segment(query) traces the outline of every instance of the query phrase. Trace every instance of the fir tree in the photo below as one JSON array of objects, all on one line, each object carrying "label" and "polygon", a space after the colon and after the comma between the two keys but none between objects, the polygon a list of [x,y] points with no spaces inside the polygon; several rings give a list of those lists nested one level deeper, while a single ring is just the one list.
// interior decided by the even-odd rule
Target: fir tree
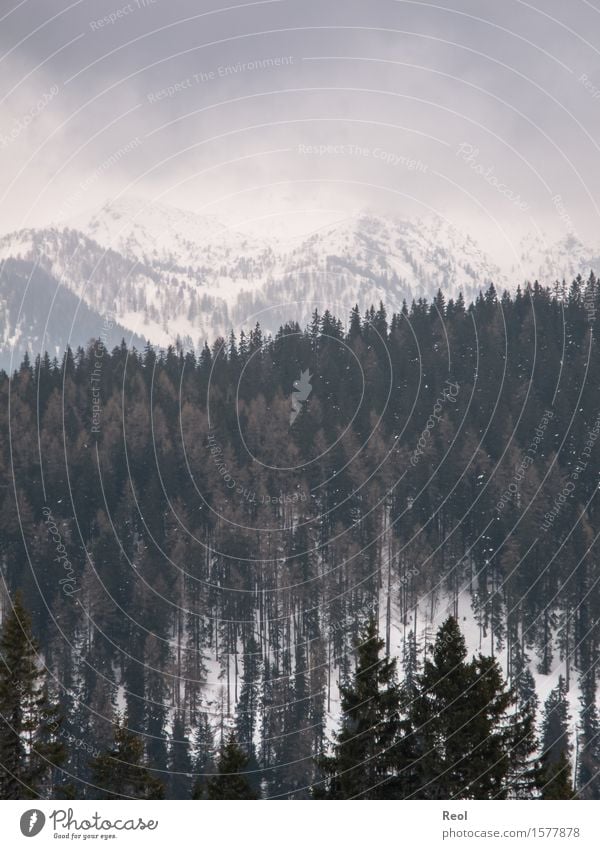
[{"label": "fir tree", "polygon": [[595,698],[596,693],[595,670],[593,669],[580,677],[581,692],[580,701],[581,705],[580,718],[580,734],[578,743],[577,770],[577,794],[579,798],[588,799],[600,799],[600,723]]},{"label": "fir tree", "polygon": [[351,309],[349,329],[349,339],[351,342],[358,338],[361,334],[361,318],[358,305],[357,304]]},{"label": "fir tree", "polygon": [[423,673],[419,676],[418,693],[410,712],[411,732],[415,739],[417,791],[412,794],[418,798],[442,799],[463,798],[501,798],[507,794],[507,778],[510,764],[511,730],[507,713],[513,701],[513,695],[507,690],[498,665],[493,658],[480,656],[468,662],[465,641],[455,618],[449,617],[439,629],[430,659],[425,659]]},{"label": "fir tree", "polygon": [[199,713],[197,720],[197,728],[194,736],[193,753],[193,769],[195,777],[192,790],[192,799],[204,799],[206,795],[207,774],[214,772],[214,741],[213,734],[208,717],[205,713]]},{"label": "fir tree", "polygon": [[209,779],[207,783],[207,795],[209,800],[233,800],[254,799],[258,798],[244,773],[250,760],[237,743],[234,735],[230,734],[221,749],[217,765],[218,775]]},{"label": "fir tree", "polygon": [[556,761],[543,763],[543,770],[540,780],[540,795],[542,800],[564,800],[573,798],[573,789],[571,775],[571,764],[565,752],[561,751]]},{"label": "fir tree", "polygon": [[11,611],[4,620],[0,642],[0,799],[52,797],[52,777],[67,756],[60,738],[62,719],[55,704],[50,700],[37,645],[32,634],[30,617],[23,605],[21,594],[16,592]]},{"label": "fir tree", "polygon": [[[324,793],[328,798],[342,799],[359,798],[394,798],[395,763],[400,727],[399,718],[400,694],[396,679],[396,660],[380,656],[385,643],[378,635],[375,620],[370,620],[358,643],[356,669],[351,683],[340,686],[342,714],[341,729],[334,735],[333,754],[320,757],[319,765],[326,778]],[[323,791],[317,788],[317,796],[323,795]]]},{"label": "fir tree", "polygon": [[545,763],[557,763],[563,753],[569,758],[572,749],[569,737],[569,725],[570,719],[565,680],[561,674],[556,686],[550,693],[544,705],[544,711],[542,723],[542,757]]},{"label": "fir tree", "polygon": [[117,718],[114,729],[114,744],[112,748],[92,759],[90,764],[93,782],[95,786],[92,792],[92,798],[108,798],[161,799],[164,795],[164,785],[154,777],[144,764],[144,747],[142,739],[127,728],[126,719],[121,720]]},{"label": "fir tree", "polygon": [[192,764],[189,742],[186,732],[185,720],[183,714],[177,714],[173,722],[172,737],[169,748],[169,757],[168,764],[170,780],[169,797],[173,799],[185,799],[190,798],[192,781],[191,782]]},{"label": "fir tree", "polygon": [[236,726],[236,738],[251,757],[254,753],[254,736],[258,711],[258,707],[260,703],[261,683],[263,675],[263,666],[261,656],[260,646],[252,636],[245,644],[244,665],[241,690],[237,707]]},{"label": "fir tree", "polygon": [[513,743],[510,751],[509,796],[519,799],[527,799],[532,797],[539,783],[537,754],[536,716],[539,702],[535,690],[535,683],[532,675],[528,668],[523,664],[515,679],[514,687],[516,698],[516,709],[513,718],[513,726],[514,732]]},{"label": "fir tree", "polygon": [[569,736],[569,725],[570,719],[565,681],[561,674],[556,686],[550,693],[545,703],[542,725],[542,749],[540,759],[540,790],[542,799],[563,799],[572,797],[573,791],[570,758],[572,748]]}]

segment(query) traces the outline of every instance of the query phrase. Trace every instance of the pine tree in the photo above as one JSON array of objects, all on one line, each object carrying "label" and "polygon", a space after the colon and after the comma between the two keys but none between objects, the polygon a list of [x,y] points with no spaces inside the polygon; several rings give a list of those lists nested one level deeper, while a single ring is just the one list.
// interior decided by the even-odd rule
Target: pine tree
[{"label": "pine tree", "polygon": [[510,763],[511,731],[507,713],[514,696],[507,690],[498,665],[493,658],[480,656],[468,662],[464,638],[455,618],[450,616],[439,629],[430,660],[426,659],[418,683],[418,693],[410,712],[411,732],[415,739],[417,791],[411,794],[418,798],[441,799],[464,798],[502,798],[508,793],[507,780]]},{"label": "pine tree", "polygon": [[172,736],[169,747],[169,753],[168,766],[170,779],[169,798],[176,799],[189,799],[191,794],[191,783],[192,763],[189,742],[187,735],[184,716],[178,713],[173,721]]},{"label": "pine tree", "polygon": [[544,705],[544,711],[542,723],[542,756],[546,763],[557,763],[563,753],[569,756],[572,748],[569,737],[569,725],[570,719],[565,680],[561,674],[556,686],[550,693]]},{"label": "pine tree", "polygon": [[404,675],[402,683],[402,688],[408,699],[412,699],[418,691],[417,687],[417,683],[419,671],[419,659],[417,642],[414,632],[411,630],[408,634],[404,647],[404,655],[403,659]]},{"label": "pine tree", "polygon": [[50,700],[44,674],[40,666],[39,650],[32,634],[30,617],[23,605],[21,594],[17,592],[10,612],[4,621],[0,641],[0,799],[52,797],[52,777],[58,767],[64,762],[66,755],[60,736],[62,720],[55,704]]},{"label": "pine tree", "polygon": [[588,799],[600,799],[600,723],[595,698],[596,692],[595,671],[593,667],[587,674],[582,674],[580,682],[581,698],[579,750],[577,760],[577,794],[579,798]]},{"label": "pine tree", "polygon": [[263,675],[263,667],[260,646],[254,637],[250,637],[245,644],[244,665],[240,694],[237,707],[236,724],[236,737],[245,750],[249,752],[250,756],[254,755],[254,737],[258,712],[260,701],[261,683]]},{"label": "pine tree", "polygon": [[363,798],[395,798],[395,767],[400,728],[399,716],[400,694],[396,679],[396,660],[380,656],[385,642],[378,636],[376,622],[372,619],[367,625],[358,643],[356,669],[351,683],[340,686],[342,714],[341,728],[335,735],[332,755],[322,755],[318,763],[326,778],[324,790],[317,788],[315,795],[338,799]]},{"label": "pine tree", "polygon": [[572,748],[569,737],[569,725],[570,719],[565,680],[561,674],[556,686],[550,693],[545,703],[542,725],[542,750],[540,758],[540,785],[541,799],[560,799],[571,798],[573,793],[570,757]]},{"label": "pine tree", "polygon": [[144,764],[144,747],[142,739],[127,728],[126,719],[117,718],[114,729],[114,746],[109,750],[100,754],[90,762],[92,780],[95,786],[92,792],[92,798],[108,798],[161,799],[164,795],[164,785],[150,773]]},{"label": "pine tree", "polygon": [[249,781],[243,773],[247,767],[249,760],[237,743],[234,735],[231,733],[221,749],[217,766],[219,774],[208,780],[207,785],[207,795],[209,800],[232,800],[257,799]]},{"label": "pine tree", "polygon": [[205,799],[206,792],[207,774],[214,772],[214,741],[213,734],[207,714],[199,713],[197,720],[197,728],[194,736],[193,757],[193,769],[195,777],[192,792],[192,799]]},{"label": "pine tree", "polygon": [[513,720],[514,737],[510,752],[509,791],[509,796],[519,799],[528,799],[532,797],[539,783],[537,753],[536,717],[539,702],[535,690],[535,683],[532,675],[528,668],[523,664],[515,679],[516,708]]},{"label": "pine tree", "polygon": [[361,336],[361,318],[358,305],[357,304],[351,309],[349,331],[349,341],[351,342]]},{"label": "pine tree", "polygon": [[563,750],[559,755],[557,761],[548,763],[544,765],[543,775],[540,780],[540,790],[541,798],[545,800],[561,800],[573,798],[573,789],[571,775],[571,764],[566,754]]},{"label": "pine tree", "polygon": [[293,684],[288,700],[283,709],[283,732],[277,741],[277,750],[276,754],[278,769],[272,771],[279,783],[273,795],[281,794],[288,798],[310,798],[309,787],[312,777],[310,770],[313,764],[314,746],[314,731],[310,716],[311,700],[307,663],[306,646],[300,641],[296,646],[295,653],[296,659]]}]

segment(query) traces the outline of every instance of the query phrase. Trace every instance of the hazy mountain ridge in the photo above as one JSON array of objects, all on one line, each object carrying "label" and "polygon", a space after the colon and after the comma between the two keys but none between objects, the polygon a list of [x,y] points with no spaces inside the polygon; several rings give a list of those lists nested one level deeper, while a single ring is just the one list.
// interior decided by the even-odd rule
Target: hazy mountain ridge
[{"label": "hazy mountain ridge", "polygon": [[61,285],[42,268],[26,261],[11,259],[3,263],[0,274],[0,367],[8,371],[18,368],[26,352],[33,358],[46,352],[52,357],[61,355],[68,345],[74,347],[87,344],[92,338],[100,338],[109,350],[119,344],[124,337],[130,344],[140,348],[144,346],[143,338],[130,332],[116,320],[111,313],[100,313],[82,301],[66,287]]},{"label": "hazy mountain ridge", "polygon": [[[399,311],[403,301],[434,297],[440,288],[448,299],[462,293],[468,303],[493,281],[499,291],[536,278],[549,285],[556,279],[569,279],[600,267],[600,251],[589,248],[572,234],[552,245],[539,236],[525,239],[519,250],[519,261],[503,272],[470,236],[465,236],[441,218],[409,221],[363,213],[289,241],[261,239],[227,227],[213,217],[127,198],[69,223],[73,226],[21,230],[0,238],[0,259],[19,259],[38,264],[54,282],[72,293],[98,314],[113,313],[125,330],[162,347],[179,340],[187,347],[198,347],[220,335],[259,323],[271,333],[291,318],[305,325],[315,308],[347,314],[356,302],[363,309],[382,300],[390,310]],[[27,334],[27,321],[36,326],[45,316],[29,314],[18,329],[19,347],[32,349],[38,338]],[[3,322],[0,333],[6,348],[18,332],[4,301]],[[76,322],[72,336],[73,344],[85,344],[84,331]],[[52,351],[61,347],[54,335],[47,340]],[[40,304],[29,304],[28,309],[39,313]]]},{"label": "hazy mountain ridge", "polygon": [[519,248],[519,263],[511,267],[511,277],[515,279],[522,277],[531,282],[538,280],[550,285],[556,281],[562,282],[564,280],[568,283],[580,275],[586,280],[592,270],[596,273],[600,266],[600,246],[595,247],[587,245],[575,234],[569,233],[555,242],[551,242],[543,235],[531,235],[524,238]]}]

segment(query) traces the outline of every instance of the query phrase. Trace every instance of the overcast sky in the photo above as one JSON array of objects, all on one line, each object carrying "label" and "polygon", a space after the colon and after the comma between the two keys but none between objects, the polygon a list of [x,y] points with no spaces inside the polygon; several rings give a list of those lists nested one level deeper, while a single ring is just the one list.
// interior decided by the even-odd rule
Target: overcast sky
[{"label": "overcast sky", "polygon": [[540,229],[552,235],[569,229],[598,243],[600,168],[600,10],[585,0],[558,0],[426,3],[397,0],[271,0],[237,5],[205,0],[20,0],[0,0],[0,193],[0,230],[6,231],[80,213],[122,193],[154,198],[268,231],[285,224],[297,230],[363,208],[409,216],[438,212],[498,250],[523,233]]}]

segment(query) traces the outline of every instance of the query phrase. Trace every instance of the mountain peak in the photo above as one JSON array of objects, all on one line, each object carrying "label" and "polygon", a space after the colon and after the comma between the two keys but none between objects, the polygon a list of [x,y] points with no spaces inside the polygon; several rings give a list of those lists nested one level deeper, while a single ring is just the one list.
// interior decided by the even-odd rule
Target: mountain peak
[{"label": "mountain peak", "polygon": [[129,258],[141,260],[149,266],[157,262],[189,265],[196,265],[198,261],[198,247],[219,240],[229,229],[214,217],[176,208],[167,204],[158,203],[135,197],[124,197],[106,204],[97,210],[70,223],[103,246],[113,248]]},{"label": "mountain peak", "polygon": [[[403,302],[421,298],[432,300],[440,290],[448,300],[462,294],[469,303],[493,281],[499,293],[534,278],[545,285],[600,269],[600,251],[592,251],[572,233],[550,246],[542,233],[522,242],[517,264],[501,270],[470,236],[439,215],[411,219],[364,209],[287,240],[261,239],[228,227],[213,215],[201,214],[137,197],[123,197],[68,223],[74,228],[23,230],[0,239],[0,258],[18,258],[41,264],[56,286],[67,287],[99,315],[113,313],[122,326],[163,347],[179,337],[188,345],[200,346],[218,336],[260,322],[265,332],[274,332],[289,320],[307,324],[314,309],[329,309],[344,317],[357,302],[362,310],[383,300],[389,312],[400,311]],[[14,336],[13,318],[6,319],[5,340]]]}]

